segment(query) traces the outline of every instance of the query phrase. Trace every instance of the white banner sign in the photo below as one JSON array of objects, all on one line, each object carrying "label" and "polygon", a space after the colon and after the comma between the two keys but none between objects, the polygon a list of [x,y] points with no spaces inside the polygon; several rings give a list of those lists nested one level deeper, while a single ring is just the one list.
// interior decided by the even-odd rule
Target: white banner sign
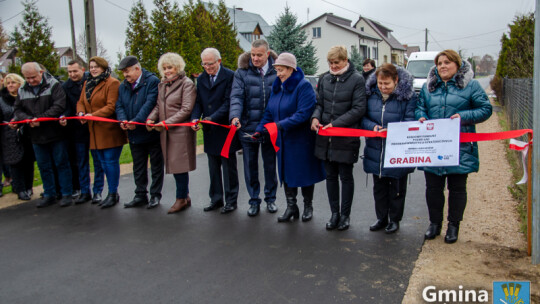
[{"label": "white banner sign", "polygon": [[427,120],[422,123],[416,121],[393,123],[388,123],[388,130],[386,142],[384,164],[384,168],[399,167],[455,166],[459,165],[459,145],[460,119],[438,119],[436,120]]}]

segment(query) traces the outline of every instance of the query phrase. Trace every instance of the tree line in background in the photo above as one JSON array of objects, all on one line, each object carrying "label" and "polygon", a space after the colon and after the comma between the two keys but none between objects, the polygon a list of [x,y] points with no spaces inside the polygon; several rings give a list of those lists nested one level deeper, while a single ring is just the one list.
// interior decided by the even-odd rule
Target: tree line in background
[{"label": "tree line in background", "polygon": [[[126,32],[125,44],[126,52],[117,54],[119,60],[127,55],[133,55],[138,57],[143,67],[157,74],[157,62],[160,56],[167,52],[175,52],[181,54],[186,62],[186,75],[198,74],[203,70],[200,64],[200,53],[204,48],[214,47],[221,51],[223,66],[236,70],[238,56],[243,52],[236,39],[237,31],[231,21],[225,2],[221,0],[216,4],[190,0],[181,7],[175,2],[168,0],[153,0],[155,7],[148,15],[142,0],[138,0],[133,5],[130,11]],[[52,37],[52,28],[48,23],[48,19],[39,13],[35,0],[23,0],[24,9],[22,20],[8,37],[0,21],[0,49],[17,48],[17,56],[21,62],[35,61],[43,64],[51,74],[67,76],[66,72],[59,68],[59,60]],[[298,65],[302,67],[306,75],[315,74],[317,67],[317,60],[315,56],[315,49],[311,42],[307,43],[307,35],[297,22],[297,18],[287,6],[279,17],[271,35],[267,37],[271,48],[278,53],[291,52],[297,57]],[[86,59],[85,35],[83,31],[78,37],[77,49],[80,56]],[[109,59],[106,50],[98,39],[98,55]],[[20,65],[15,64],[8,68],[10,72],[20,73]]]},{"label": "tree line in background", "polygon": [[515,17],[513,23],[509,25],[510,32],[509,35],[503,34],[501,41],[501,47],[495,76],[491,82],[491,86],[499,98],[502,98],[502,78],[532,78],[534,66],[534,34],[535,20],[533,12],[525,15]]}]

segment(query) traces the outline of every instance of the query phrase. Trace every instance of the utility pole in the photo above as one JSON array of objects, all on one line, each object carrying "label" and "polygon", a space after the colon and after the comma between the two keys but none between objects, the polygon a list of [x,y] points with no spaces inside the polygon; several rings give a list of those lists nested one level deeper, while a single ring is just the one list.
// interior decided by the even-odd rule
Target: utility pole
[{"label": "utility pole", "polygon": [[[540,144],[539,147],[534,147],[532,154],[533,159],[532,166],[532,210],[528,210],[532,213],[532,264],[540,264],[540,190],[540,180],[539,176],[540,164]],[[533,142],[538,144],[540,141],[540,40],[535,38],[534,45],[534,56],[533,89]],[[536,0],[535,19],[535,37],[540,37],[540,0]]]},{"label": "utility pole", "polygon": [[72,48],[73,54],[73,59],[77,59],[76,43],[74,25],[73,15],[72,0],[68,0],[69,4],[70,21],[71,31]]},{"label": "utility pole", "polygon": [[86,45],[87,49],[87,62],[92,57],[97,55],[97,47],[95,27],[94,2],[93,0],[84,0],[85,18]]},{"label": "utility pole", "polygon": [[426,27],[425,32],[425,51],[427,51],[428,45],[428,30]]}]

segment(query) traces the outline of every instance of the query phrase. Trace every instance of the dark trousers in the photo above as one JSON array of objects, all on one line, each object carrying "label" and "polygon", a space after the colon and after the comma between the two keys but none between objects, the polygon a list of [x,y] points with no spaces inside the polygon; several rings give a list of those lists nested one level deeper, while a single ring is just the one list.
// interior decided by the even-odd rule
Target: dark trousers
[{"label": "dark trousers", "polygon": [[259,162],[259,147],[261,150],[265,180],[264,193],[265,197],[264,200],[268,203],[275,202],[276,198],[277,185],[276,162],[276,154],[268,136],[266,134],[264,142],[255,142],[249,139],[242,138],[241,141],[243,151],[244,173],[246,186],[250,197],[249,205],[258,205],[262,202],[260,198],[259,199],[260,187],[258,166]]},{"label": "dark trousers", "polygon": [[430,222],[435,223],[441,223],[443,219],[443,213],[445,200],[444,191],[445,183],[448,184],[449,195],[448,200],[448,221],[458,222],[462,220],[464,211],[466,206],[467,198],[466,184],[468,175],[466,174],[451,174],[441,176],[424,171],[426,183],[426,200],[429,212]]},{"label": "dark trousers", "polygon": [[[337,162],[325,161],[325,168],[327,177],[326,182],[328,196],[332,214],[333,213],[341,213],[341,215],[349,216],[351,211],[352,202],[354,193],[354,189],[353,164],[339,163]],[[341,182],[341,209],[340,206],[340,190],[339,179]]]},{"label": "dark trousers", "polygon": [[12,192],[18,194],[21,192],[29,190],[33,188],[34,172],[34,164],[35,160],[33,151],[31,146],[26,146],[25,144],[25,148],[22,160],[15,164],[10,166],[12,177]]},{"label": "dark trousers", "polygon": [[103,189],[104,185],[105,178],[103,169],[96,150],[89,150],[89,143],[76,143],[77,159],[79,175],[79,182],[81,186],[81,193],[86,194],[90,194],[90,174],[89,155],[90,151],[93,159],[94,175],[93,194],[101,194]]},{"label": "dark trousers", "polygon": [[76,144],[73,140],[69,140],[67,143],[67,150],[69,161],[70,166],[72,174],[72,183],[73,189],[74,191],[81,190],[80,182],[79,177],[79,173],[77,159],[77,155]]},{"label": "dark trousers", "polygon": [[223,195],[225,192],[225,201],[227,204],[236,205],[238,196],[239,186],[236,154],[234,153],[227,158],[222,157],[219,155],[215,155],[207,154],[210,180],[209,196],[212,204],[223,203]]},{"label": "dark trousers", "polygon": [[384,221],[389,221],[398,222],[402,220],[404,209],[405,200],[407,188],[407,183],[408,175],[398,179],[389,177],[383,177],[379,178],[377,175],[373,175],[374,186],[373,187],[373,192],[375,203],[375,208],[377,219]]},{"label": "dark trousers", "polygon": [[[301,187],[301,191],[303,198],[304,203],[307,204],[311,205],[313,200],[314,191],[315,185],[313,185],[309,186]],[[294,202],[296,203],[296,199],[298,192],[298,187],[289,187],[285,182],[284,185],[284,189],[287,201],[289,201],[289,199],[294,198]]]},{"label": "dark trousers", "polygon": [[176,184],[176,198],[178,199],[182,199],[187,198],[187,197],[189,193],[189,186],[188,188],[189,182],[189,176],[188,172],[183,173],[173,174]]},{"label": "dark trousers", "polygon": [[72,196],[72,178],[67,151],[67,146],[66,141],[61,140],[45,144],[33,144],[35,154],[43,184],[44,192],[44,197],[56,197],[56,186],[53,169],[53,161],[58,173],[58,177],[60,189],[62,196]]},{"label": "dark trousers", "polygon": [[150,193],[151,197],[156,197],[161,199],[162,195],[161,193],[163,185],[164,173],[164,161],[160,141],[153,142],[140,144],[134,144],[130,143],[130,147],[133,159],[133,171],[136,187],[135,192],[136,196],[146,197],[147,193],[148,177],[148,158],[150,158],[151,174],[152,182],[150,188]]}]

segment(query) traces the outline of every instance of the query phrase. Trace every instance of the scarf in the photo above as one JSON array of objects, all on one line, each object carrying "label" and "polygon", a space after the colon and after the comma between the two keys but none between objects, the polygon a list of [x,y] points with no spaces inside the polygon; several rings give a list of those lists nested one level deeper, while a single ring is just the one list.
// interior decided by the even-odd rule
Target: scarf
[{"label": "scarf", "polygon": [[86,97],[89,103],[91,102],[91,96],[96,86],[101,82],[105,80],[110,76],[111,70],[112,69],[108,68],[104,72],[99,75],[95,77],[94,77],[90,75],[87,80],[86,82],[86,86],[85,91]]},{"label": "scarf", "polygon": [[334,72],[331,70],[329,71],[331,75],[338,76],[339,76],[345,73],[349,68],[349,63],[347,63],[347,65],[342,69],[336,72]]},{"label": "scarf", "polygon": [[172,85],[172,83],[178,79],[179,79],[181,75],[179,74],[176,75],[170,78],[164,78],[162,79],[162,83],[166,84],[168,86]]}]

